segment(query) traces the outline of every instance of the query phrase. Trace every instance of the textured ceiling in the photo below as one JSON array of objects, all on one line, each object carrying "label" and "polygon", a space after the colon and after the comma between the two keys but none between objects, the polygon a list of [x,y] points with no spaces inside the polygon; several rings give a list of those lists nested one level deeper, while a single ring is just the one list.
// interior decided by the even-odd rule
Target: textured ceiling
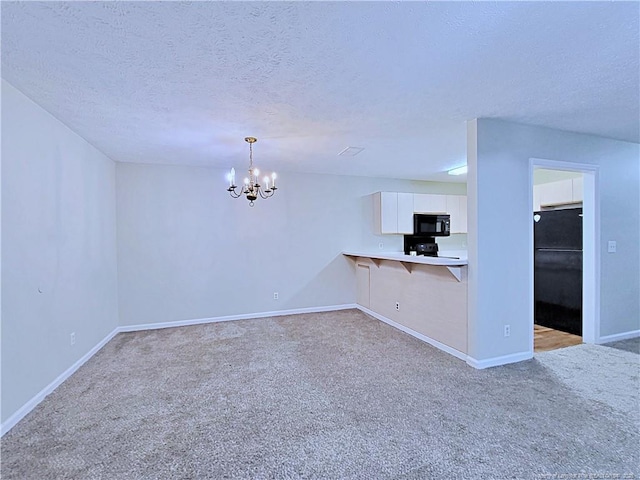
[{"label": "textured ceiling", "polygon": [[[428,2],[12,2],[2,1],[2,74],[4,78],[116,161],[245,168],[248,161],[247,134],[258,137],[253,156],[262,169],[439,180],[448,178],[442,171],[466,163],[466,120],[478,117],[497,118],[638,142],[640,125],[639,2]],[[336,155],[347,146],[366,148],[356,157]]]}]

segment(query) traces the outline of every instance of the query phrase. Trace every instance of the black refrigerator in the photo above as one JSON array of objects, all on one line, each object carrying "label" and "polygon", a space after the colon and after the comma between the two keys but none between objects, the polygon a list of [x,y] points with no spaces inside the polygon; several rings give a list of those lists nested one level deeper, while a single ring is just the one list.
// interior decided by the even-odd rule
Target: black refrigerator
[{"label": "black refrigerator", "polygon": [[582,240],[582,208],[565,209],[534,212],[534,285],[535,323],[544,326],[582,336],[582,275],[583,263]]}]

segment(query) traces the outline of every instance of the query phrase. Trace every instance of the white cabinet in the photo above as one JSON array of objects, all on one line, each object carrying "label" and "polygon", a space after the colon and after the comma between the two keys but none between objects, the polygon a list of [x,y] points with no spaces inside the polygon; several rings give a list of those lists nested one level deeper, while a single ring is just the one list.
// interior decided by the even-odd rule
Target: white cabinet
[{"label": "white cabinet", "polygon": [[432,194],[413,194],[413,211],[416,213],[446,213],[447,211],[446,195]]},{"label": "white cabinet", "polygon": [[448,213],[451,217],[451,233],[467,233],[467,197],[463,195],[421,194],[386,192],[376,192],[374,196],[374,211],[377,234],[413,234],[413,213]]},{"label": "white cabinet", "polygon": [[558,181],[539,185],[540,189],[540,202],[541,206],[568,203],[572,202],[573,193],[572,192],[572,182],[571,178],[566,180]]},{"label": "white cabinet", "polygon": [[534,185],[533,188],[533,208],[534,212],[536,211],[540,211],[541,207],[540,194],[540,185]]},{"label": "white cabinet", "polygon": [[413,234],[414,230],[413,220],[414,194],[410,193],[398,193],[397,220],[397,230],[399,234]]},{"label": "white cabinet", "polygon": [[583,176],[572,179],[572,200],[575,202],[582,202],[584,197],[583,194]]},{"label": "white cabinet", "polygon": [[451,233],[467,233],[467,199],[466,195],[419,194],[414,194],[414,213],[448,213],[451,217]]},{"label": "white cabinet", "polygon": [[533,186],[533,195],[534,211],[539,211],[541,207],[566,204],[581,202],[583,199],[583,180],[582,177],[557,181],[536,185]]},{"label": "white cabinet", "polygon": [[376,225],[376,230],[378,234],[413,234],[413,194],[409,193],[385,192],[378,192],[374,194],[374,213]]},{"label": "white cabinet", "polygon": [[467,197],[464,195],[446,195],[446,211],[450,216],[451,225],[450,225],[452,234],[459,233],[467,233]]}]

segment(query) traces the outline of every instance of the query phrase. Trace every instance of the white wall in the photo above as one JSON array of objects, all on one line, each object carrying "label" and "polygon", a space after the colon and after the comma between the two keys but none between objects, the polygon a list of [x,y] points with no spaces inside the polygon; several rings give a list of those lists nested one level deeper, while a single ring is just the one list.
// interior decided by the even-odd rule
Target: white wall
[{"label": "white wall", "polygon": [[[378,243],[383,242],[386,250],[402,250],[402,236],[376,236],[373,231],[373,204],[370,194],[379,190],[448,193],[465,193],[465,184],[431,184],[423,182],[326,175],[281,174],[279,180],[280,191],[268,200],[258,199],[254,207],[249,207],[247,199],[232,199],[226,191],[226,171],[210,168],[117,164],[118,265],[120,325],[133,325],[351,303],[355,303],[355,283],[352,263],[341,255],[341,251],[352,248],[378,249]],[[273,292],[279,292],[279,300],[273,300]]]},{"label": "white wall", "polygon": [[[115,164],[4,80],[2,84],[2,263],[1,268],[2,284],[2,417],[3,422],[98,343],[117,326],[117,295],[115,199]],[[76,345],[70,346],[70,332],[76,333]]]},{"label": "white wall", "polygon": [[[529,231],[531,216],[529,210],[529,159],[533,158],[598,165],[600,185],[601,279],[601,337],[640,329],[640,248],[640,214],[639,210],[640,162],[640,145],[596,137],[487,119],[477,119],[468,124],[469,274],[469,355],[479,361],[529,351],[530,308]],[[606,240],[618,240],[617,254],[606,253]],[[506,339],[503,334],[503,324],[511,324],[511,335]]]}]

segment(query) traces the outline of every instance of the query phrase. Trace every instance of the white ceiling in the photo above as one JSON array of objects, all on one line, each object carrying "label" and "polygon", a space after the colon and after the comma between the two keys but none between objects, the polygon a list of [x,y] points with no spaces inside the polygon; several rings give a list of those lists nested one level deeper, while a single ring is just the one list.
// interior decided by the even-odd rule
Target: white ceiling
[{"label": "white ceiling", "polygon": [[[115,161],[247,168],[248,150],[244,136],[258,136],[253,158],[261,169],[452,181],[443,171],[466,163],[466,119],[490,117],[639,142],[640,119],[639,2],[365,2],[2,2],[2,76]],[[366,148],[356,157],[336,156],[347,146]]]}]

